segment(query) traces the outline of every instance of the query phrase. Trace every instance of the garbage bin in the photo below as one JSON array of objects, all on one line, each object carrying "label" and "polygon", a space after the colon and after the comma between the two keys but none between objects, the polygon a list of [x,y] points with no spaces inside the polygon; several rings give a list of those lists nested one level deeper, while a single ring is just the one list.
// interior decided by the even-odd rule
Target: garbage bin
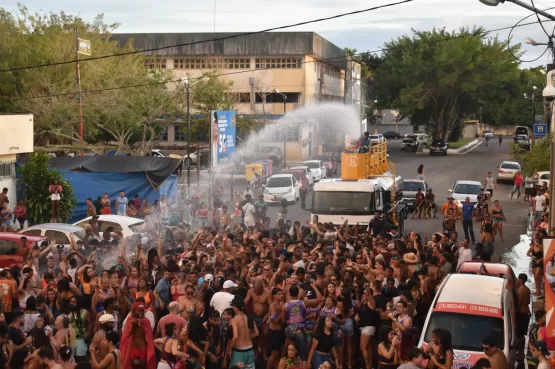
[{"label": "garbage bin", "polygon": [[246,182],[250,182],[254,176],[254,173],[257,173],[262,174],[262,173],[264,169],[264,164],[258,163],[254,163],[250,164],[246,164],[245,166],[246,172]]}]

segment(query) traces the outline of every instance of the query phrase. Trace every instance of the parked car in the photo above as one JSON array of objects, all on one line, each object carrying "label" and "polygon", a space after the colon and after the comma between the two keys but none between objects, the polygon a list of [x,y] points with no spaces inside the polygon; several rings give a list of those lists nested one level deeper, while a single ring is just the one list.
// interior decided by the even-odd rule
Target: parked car
[{"label": "parked car", "polygon": [[476,204],[477,202],[477,197],[482,187],[481,183],[477,181],[472,181],[460,180],[455,183],[452,189],[447,191],[452,195],[454,199],[459,201],[461,203],[465,202],[466,197],[469,197],[471,203]]},{"label": "parked car", "polygon": [[493,138],[494,136],[493,132],[489,130],[485,130],[483,133],[483,137],[486,138]]},{"label": "parked car", "polygon": [[266,158],[273,161],[274,165],[275,164],[281,163],[283,159],[283,155],[281,149],[278,147],[261,147],[260,149],[260,153],[262,157]]},{"label": "parked car", "polygon": [[437,153],[443,154],[445,157],[447,154],[448,148],[448,144],[445,140],[439,139],[434,139],[430,147],[430,156]]},{"label": "parked car", "polygon": [[425,180],[415,179],[404,179],[403,182],[402,192],[405,203],[408,210],[412,212],[416,206],[416,196],[419,189],[425,194],[429,187]]},{"label": "parked car", "polygon": [[322,161],[318,160],[309,160],[302,163],[305,165],[310,169],[313,174],[314,180],[315,182],[327,178],[327,171]]},{"label": "parked car", "polygon": [[282,170],[280,174],[292,174],[295,178],[299,184],[299,191],[309,191],[310,189],[309,181],[304,170],[298,169],[285,169],[287,170]]},{"label": "parked car", "polygon": [[380,134],[374,134],[376,135],[371,135],[369,136],[371,145],[375,145],[381,143],[385,141],[384,136]]},{"label": "parked car", "polygon": [[320,155],[318,156],[314,156],[313,155],[312,160],[319,160],[323,162],[325,167],[326,167],[326,175],[331,176],[338,173],[338,164],[336,160],[333,156],[329,155]]},{"label": "parked car", "polygon": [[500,165],[498,171],[498,175],[497,180],[501,182],[502,181],[510,181],[512,182],[514,177],[517,172],[521,170],[521,166],[518,162],[510,161],[503,161]]},{"label": "parked car", "polygon": [[[31,249],[35,246],[39,246],[44,241],[48,241],[46,237],[38,236],[29,236],[18,233],[4,232],[0,234],[0,268],[9,268],[15,265],[22,265],[27,259],[27,257]],[[24,236],[27,238],[27,244],[23,245],[20,238]]]},{"label": "parked car", "polygon": [[[99,232],[102,233],[108,230],[111,232],[121,231],[124,237],[129,237],[137,235],[141,235],[141,232],[144,228],[146,222],[142,219],[132,217],[116,215],[99,215],[98,224],[99,222]],[[84,229],[87,224],[89,224],[91,217],[88,217],[72,224],[78,226]]]},{"label": "parked car", "polygon": [[514,141],[515,139],[515,144],[520,147],[520,149],[525,151],[529,151],[531,146],[531,141],[527,135],[516,135]]},{"label": "parked car", "polygon": [[299,190],[299,184],[296,180],[293,174],[277,174],[268,178],[266,182],[266,187],[263,194],[264,196],[264,201],[268,203],[280,203],[283,198],[290,203],[296,203],[300,197]]},{"label": "parked car", "polygon": [[390,131],[383,133],[383,137],[386,139],[401,139],[402,135],[397,132],[393,131]]},{"label": "parked car", "polygon": [[418,150],[419,145],[417,142],[415,137],[407,137],[402,140],[401,145],[401,151],[414,152]]},{"label": "parked car", "polygon": [[311,171],[307,166],[295,166],[293,167],[288,168],[291,169],[299,169],[304,170],[309,183],[309,186],[314,186],[314,175]]},{"label": "parked car", "polygon": [[42,236],[47,238],[49,242],[55,241],[56,245],[63,245],[65,249],[69,249],[71,244],[70,241],[70,235],[74,236],[76,241],[84,239],[86,235],[85,231],[83,228],[73,225],[58,223],[46,223],[32,226],[19,232],[21,234],[28,236]]},{"label": "parked car", "polygon": [[538,172],[539,178],[539,185],[542,185],[543,187],[544,182],[549,188],[550,184],[550,172],[548,171],[540,171],[542,172]]}]

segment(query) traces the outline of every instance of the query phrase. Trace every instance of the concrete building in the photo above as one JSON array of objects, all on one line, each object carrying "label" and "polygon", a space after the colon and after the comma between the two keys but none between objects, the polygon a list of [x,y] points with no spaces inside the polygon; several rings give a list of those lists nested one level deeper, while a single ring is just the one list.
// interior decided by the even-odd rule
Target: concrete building
[{"label": "concrete building", "polygon": [[[347,59],[344,50],[312,32],[272,32],[244,36],[237,33],[219,33],[115,34],[111,37],[121,45],[131,40],[135,48],[147,50],[171,45],[194,44],[186,46],[177,46],[154,51],[145,51],[145,62],[149,68],[171,69],[176,78],[195,78],[210,70],[216,70],[224,78],[233,82],[232,94],[235,102],[238,116],[251,117],[263,122],[278,119],[284,114],[284,108],[288,112],[318,102],[328,101],[345,102],[350,105],[360,104],[361,99],[360,78],[360,65]],[[186,138],[186,128],[183,122],[174,122],[169,128],[161,146],[179,148],[184,147]],[[302,159],[307,155],[301,155],[303,144],[307,147],[305,132],[311,131],[299,127],[299,133],[288,132],[288,157]],[[311,147],[317,147],[318,134],[312,126]],[[282,141],[282,135],[276,134],[272,141]],[[346,81],[346,69],[351,73]],[[223,38],[224,40],[205,42],[210,40]]]},{"label": "concrete building", "polygon": [[0,127],[4,133],[5,138],[4,140],[5,144],[0,147],[0,191],[4,188],[8,189],[9,206],[12,211],[16,203],[16,171],[15,166],[17,154],[30,153],[34,152],[34,142],[33,127],[34,129],[33,115],[0,115]]}]

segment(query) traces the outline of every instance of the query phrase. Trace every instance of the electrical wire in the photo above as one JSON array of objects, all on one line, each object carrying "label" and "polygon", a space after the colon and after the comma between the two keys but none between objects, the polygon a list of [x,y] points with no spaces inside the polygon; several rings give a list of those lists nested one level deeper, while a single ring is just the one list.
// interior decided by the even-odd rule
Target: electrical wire
[{"label": "electrical wire", "polygon": [[[535,14],[540,25],[544,32],[547,36],[549,38],[552,36],[548,34],[544,26],[543,25],[542,21],[541,21],[538,13],[537,10],[535,10],[534,13]],[[532,7],[535,9],[536,9],[535,3],[534,5],[534,0],[531,0]]]},{"label": "electrical wire", "polygon": [[[516,60],[522,63],[529,63],[534,62],[538,60],[544,55],[545,55],[546,51],[549,47],[549,44],[544,51],[541,55],[541,56],[532,60],[524,60],[514,54],[511,49],[511,37],[514,30],[516,28],[521,26],[530,24],[531,23],[519,24],[523,21],[535,15],[537,16],[537,13],[533,13],[523,18],[513,25],[510,29],[507,40],[508,47],[507,48],[512,57]],[[544,9],[544,11],[555,9],[555,7],[552,7]],[[538,22],[533,22],[533,24],[537,24],[538,23],[542,24],[540,20],[536,21]],[[542,27],[543,29],[543,24]]]},{"label": "electrical wire", "polygon": [[49,63],[5,69],[0,70],[0,73],[11,72],[29,69],[34,69],[52,66],[56,66],[70,64],[80,62],[84,62],[130,55],[141,54],[148,52],[157,51],[177,47],[190,46],[209,42],[222,41],[235,38],[254,35],[274,31],[316,23],[340,18],[352,15],[359,14],[403,4],[415,1],[413,0],[403,0],[400,1],[372,7],[366,9],[344,13],[308,21],[305,21],[293,24],[270,28],[263,30],[229,35],[224,37],[206,40],[202,40],[193,42],[162,46],[160,47],[114,54],[107,55],[82,59]]},{"label": "electrical wire", "polygon": [[[537,24],[538,21],[519,24],[524,20],[533,15],[533,14],[524,18],[516,24],[511,26],[494,29],[481,32],[475,32],[441,39],[438,41],[445,41],[457,38],[475,37],[476,36],[484,37],[492,33],[507,30],[513,30],[514,28]],[[106,91],[111,91],[121,89],[136,88],[161,85],[171,83],[178,83],[183,82],[182,78],[178,78],[176,79],[170,79],[158,82],[146,83],[131,85],[113,87],[101,89],[85,90],[81,91],[81,94],[94,93],[98,93]],[[58,97],[69,96],[73,96],[77,95],[77,92],[69,92],[67,93],[49,94],[45,95],[31,96],[16,98],[10,98],[11,101],[16,101]],[[264,70],[269,70],[274,68],[268,67],[259,68],[223,73],[214,74],[210,77],[220,77],[239,74],[248,73]],[[345,58],[345,55],[340,56],[299,62],[294,64],[305,64],[322,62]],[[388,50],[388,48],[381,48],[374,50],[370,50],[354,54],[353,56],[362,56],[366,54],[377,54]],[[206,77],[204,75],[199,77],[189,77],[189,80],[200,80]],[[517,59],[517,56],[512,55]]]}]

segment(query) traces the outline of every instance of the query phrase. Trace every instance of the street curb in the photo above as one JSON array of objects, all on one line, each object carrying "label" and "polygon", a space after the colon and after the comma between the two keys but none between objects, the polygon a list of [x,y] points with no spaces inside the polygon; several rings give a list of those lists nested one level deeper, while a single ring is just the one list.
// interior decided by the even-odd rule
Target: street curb
[{"label": "street curb", "polygon": [[[482,140],[478,139],[476,139],[457,149],[448,149],[447,154],[450,155],[464,155],[471,151],[482,143]],[[430,152],[429,149],[424,149],[420,152],[415,153],[421,155],[429,155]]]}]

